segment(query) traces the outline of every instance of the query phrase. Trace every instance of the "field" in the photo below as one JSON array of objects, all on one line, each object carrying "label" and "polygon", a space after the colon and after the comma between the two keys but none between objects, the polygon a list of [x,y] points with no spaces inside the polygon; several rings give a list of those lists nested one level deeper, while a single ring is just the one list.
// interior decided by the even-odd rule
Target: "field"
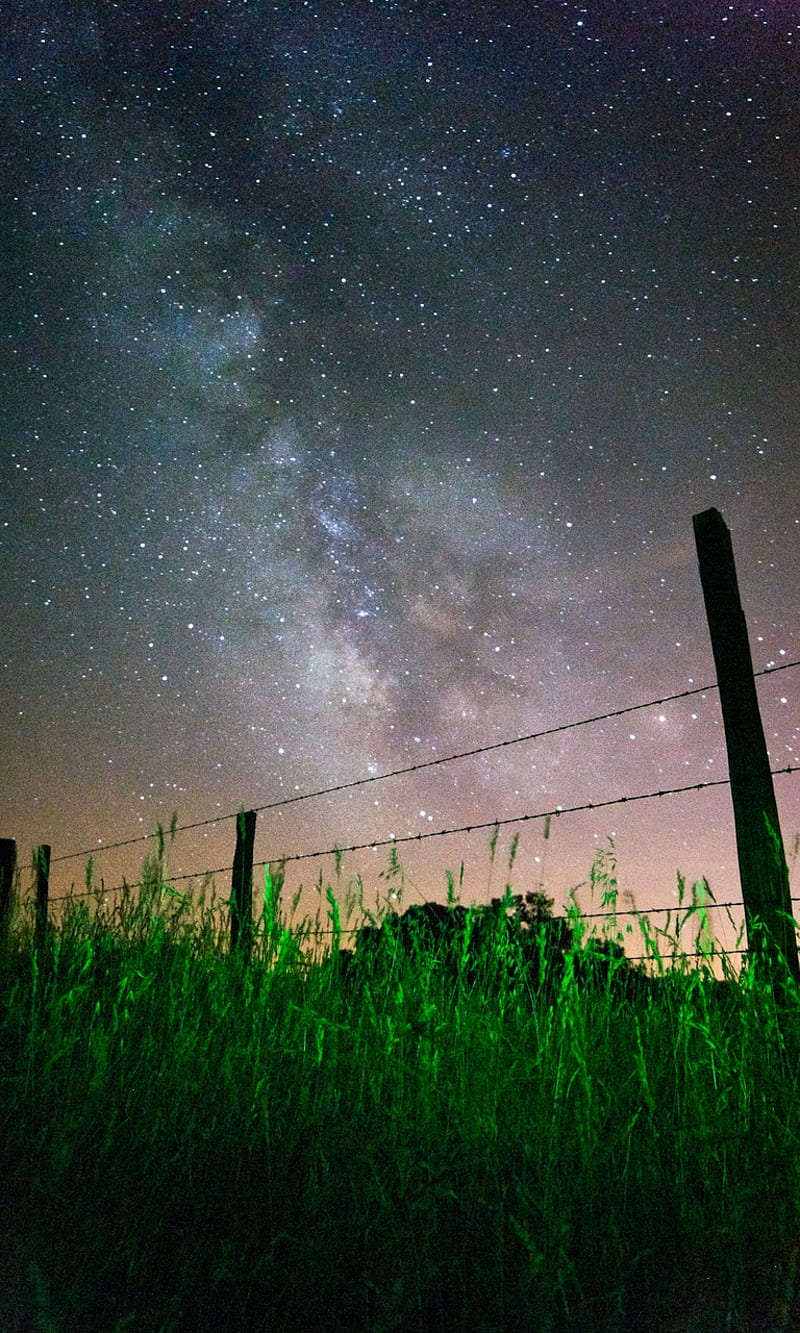
[{"label": "field", "polygon": [[[116,905],[77,899],[38,951],[24,910],[13,919],[0,964],[1,1161],[0,1329],[69,1333],[232,1333],[245,1330],[464,1331],[472,1333],[761,1332],[800,1328],[800,1001],[790,986],[777,994],[756,965],[724,982],[701,909],[691,900],[671,937],[643,927],[653,979],[633,988],[616,940],[593,946],[583,922],[570,919],[571,943],[553,968],[542,951],[535,985],[525,970],[513,933],[498,934],[496,947],[455,951],[455,965],[426,937],[361,969],[344,966],[338,951],[342,886],[320,886],[321,916],[289,930],[277,908],[279,884],[270,884],[248,961],[227,951],[220,915],[175,894],[153,861],[139,888]],[[608,902],[614,896],[607,861],[592,871]],[[605,964],[595,976],[581,961],[593,947]],[[500,912],[504,920],[521,901],[509,887]],[[314,945],[321,926],[328,930],[326,954]],[[690,957],[699,938],[706,957]]]}]

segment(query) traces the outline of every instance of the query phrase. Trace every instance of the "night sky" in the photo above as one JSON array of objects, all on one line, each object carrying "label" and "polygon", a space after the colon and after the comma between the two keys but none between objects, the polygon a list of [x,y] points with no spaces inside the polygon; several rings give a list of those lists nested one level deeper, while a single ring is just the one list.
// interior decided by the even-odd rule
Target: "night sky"
[{"label": "night sky", "polygon": [[[715,680],[696,559],[691,514],[716,506],[731,530],[756,670],[799,658],[800,20],[789,0],[547,0],[504,4],[340,0],[10,4],[2,23],[2,487],[0,494],[2,836],[18,838],[20,861],[41,841],[59,855],[146,833],[177,810],[182,825],[415,764],[709,684]],[[256,855],[264,858],[444,829],[726,777],[719,697],[709,693],[260,815]],[[406,901],[445,894],[445,870],[467,859],[466,898],[500,892],[511,835],[522,831],[514,888],[544,887],[557,901],[588,875],[594,851],[615,836],[620,887],[643,907],[674,903],[676,872],[707,877],[718,899],[738,893],[728,788],[570,816],[504,828],[493,870],[485,833],[431,840],[407,851]],[[758,687],[773,767],[800,762],[799,668],[765,677]],[[176,874],[231,864],[233,822],[179,835],[172,854]],[[788,854],[800,825],[800,775],[775,778]],[[384,892],[385,849],[343,863]],[[304,884],[334,873],[331,858],[296,863]],[[123,865],[135,879],[145,848],[132,846]],[[59,870],[80,883],[81,860]]]}]

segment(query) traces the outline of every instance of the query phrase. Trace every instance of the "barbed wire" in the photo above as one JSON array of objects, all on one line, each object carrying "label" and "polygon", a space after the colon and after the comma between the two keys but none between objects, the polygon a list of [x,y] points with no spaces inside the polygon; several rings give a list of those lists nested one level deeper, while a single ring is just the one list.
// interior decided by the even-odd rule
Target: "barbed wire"
[{"label": "barbed wire", "polygon": [[[616,907],[604,912],[586,913],[578,910],[577,918],[581,923],[593,920],[616,919],[620,917],[646,918],[665,913],[685,918],[677,926],[678,932],[686,926],[691,918],[698,929],[702,929],[704,924],[701,918],[711,911],[735,908],[743,909],[743,904],[735,901],[718,902],[712,900],[702,904],[692,905],[673,904],[666,907],[634,908],[621,909]],[[626,963],[652,962],[659,960],[664,963],[701,958],[707,962],[747,955],[751,950],[743,947],[726,948],[714,940],[709,948],[689,951],[683,949],[665,956],[651,950],[644,954],[629,954],[623,951],[622,961]],[[361,925],[326,929],[318,926],[310,932],[314,939],[357,936],[364,927],[365,922],[372,923],[372,918],[366,915]],[[548,919],[570,921],[568,911],[564,916],[556,915]],[[656,935],[666,935],[666,929],[656,928]],[[677,940],[677,934],[666,938]],[[799,901],[796,896],[791,901]]]},{"label": "barbed wire", "polygon": [[[400,845],[460,834],[494,830],[514,824],[609,808],[615,806],[707,789],[731,784],[728,777],[667,789],[621,797],[599,802],[588,802],[571,807],[558,806],[548,810],[451,828],[390,837],[347,846],[336,846],[316,851],[274,857],[253,863],[253,868],[262,868],[272,865],[284,865],[300,861],[361,851],[372,851],[382,847]],[[170,876],[170,884],[199,879],[206,879],[231,872],[234,867],[230,865],[210,870]],[[52,903],[76,897],[94,896],[98,890],[88,889],[84,892],[52,898]],[[800,771],[800,766],[788,765],[771,771],[773,777]],[[140,887],[139,883],[115,886],[102,891],[107,893]]]},{"label": "barbed wire", "polygon": [[[713,910],[727,910],[733,908],[743,911],[743,905],[741,901],[718,902],[711,900],[705,903],[694,905],[685,905],[676,903],[663,907],[641,908],[637,907],[627,908],[613,907],[606,911],[588,913],[577,909],[577,916],[581,922],[622,917],[647,918],[659,914],[674,914],[678,916],[697,918],[703,913]],[[315,937],[319,936],[323,937],[358,934],[361,926],[354,927],[341,927],[337,930],[317,927],[314,932]],[[569,920],[568,910],[564,917],[557,915],[556,919]],[[568,897],[582,887],[582,885],[569,892]],[[800,901],[800,897],[793,897],[791,901]]]},{"label": "barbed wire", "polygon": [[[707,912],[734,909],[743,910],[743,901],[733,900],[718,902],[711,898],[707,901],[692,904],[676,902],[666,906],[642,908],[637,906],[627,907],[614,906],[605,911],[585,912],[576,907],[577,914],[581,921],[587,921],[622,917],[634,919],[662,914],[688,917],[695,917]],[[143,881],[108,888],[98,887],[49,899],[50,903],[70,901],[78,898],[106,896],[110,893],[135,890],[144,887]],[[336,930],[317,927],[314,932],[315,936],[324,936],[357,934],[361,926],[341,927]],[[179,876],[170,878],[162,887],[169,889],[175,881],[195,878],[199,876]],[[231,871],[234,867],[230,866],[216,871],[206,872],[207,876]],[[568,899],[582,888],[586,887],[585,883],[577,886],[567,892]],[[800,894],[791,896],[791,902],[800,902]],[[220,903],[224,905],[228,900],[220,898]],[[268,863],[255,863],[262,866]]]},{"label": "barbed wire", "polygon": [[[251,808],[257,813],[280,808],[302,801],[335,794],[371,783],[409,774],[526,742],[540,739],[584,726],[620,717],[630,713],[710,692],[718,688],[717,682],[648,701],[515,737],[403,767],[381,774],[376,774],[270,802]],[[238,812],[230,812],[172,828],[100,845],[52,858],[51,864],[67,861],[149,841],[168,831],[171,836],[181,832],[192,831],[237,818]],[[755,678],[800,666],[799,660],[764,668],[753,674]]]},{"label": "barbed wire", "polygon": [[[570,807],[559,806],[545,811],[471,824],[449,829],[428,831],[343,847],[336,847],[319,851],[296,854],[264,862],[256,862],[255,865],[282,864],[334,854],[340,855],[346,853],[432,839],[462,833],[469,833],[497,829],[514,824],[556,817],[593,810],[600,810],[616,805],[627,804],[724,785],[730,785],[730,778],[724,778],[673,788],[627,796],[599,802],[588,802]],[[800,766],[787,766],[773,771],[773,775],[800,771]]]}]

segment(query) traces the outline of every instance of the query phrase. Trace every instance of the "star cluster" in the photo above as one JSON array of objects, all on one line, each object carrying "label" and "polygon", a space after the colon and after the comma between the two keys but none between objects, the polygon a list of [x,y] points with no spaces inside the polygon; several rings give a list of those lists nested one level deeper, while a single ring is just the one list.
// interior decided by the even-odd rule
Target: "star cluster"
[{"label": "star cluster", "polygon": [[[112,4],[69,9],[40,0],[13,11],[4,28],[4,210],[2,538],[3,835],[65,851],[147,830],[177,809],[182,823],[377,774],[703,685],[714,680],[695,559],[690,515],[714,504],[733,531],[756,668],[800,657],[794,606],[800,541],[797,505],[799,25],[792,4],[751,0],[583,5],[567,0],[497,6],[383,0]],[[725,776],[721,728],[714,693],[390,782],[274,818],[266,856],[482,821]],[[676,865],[736,892],[730,814],[723,793],[561,821],[547,887],[559,899],[610,832],[620,839],[622,872],[644,906],[669,902]],[[775,765],[797,762],[800,731],[790,670],[764,685],[765,726]],[[421,882],[437,891],[460,849],[431,846]],[[777,790],[788,839],[800,821],[797,779],[787,776]],[[227,830],[218,842],[183,850],[181,865],[230,861]]]}]

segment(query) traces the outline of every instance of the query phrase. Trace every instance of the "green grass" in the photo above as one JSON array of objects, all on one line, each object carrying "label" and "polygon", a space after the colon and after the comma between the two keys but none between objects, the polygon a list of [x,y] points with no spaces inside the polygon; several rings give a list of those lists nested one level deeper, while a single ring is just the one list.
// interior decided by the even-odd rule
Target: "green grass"
[{"label": "green grass", "polygon": [[[698,971],[680,951],[678,936],[644,932],[671,967],[650,1000],[619,1001],[608,988],[580,989],[568,967],[552,1002],[512,981],[503,957],[489,958],[480,983],[454,982],[430,953],[400,958],[359,987],[344,985],[337,961],[314,948],[317,926],[337,927],[339,895],[326,896],[328,920],[289,931],[273,907],[262,917],[248,967],[224,951],[224,921],[209,907],[198,913],[162,882],[160,865],[152,862],[141,888],[115,908],[73,906],[37,955],[25,916],[17,918],[0,969],[1,1188],[0,1329],[71,1333],[326,1330],[470,1330],[474,1333],[781,1330],[800,1328],[800,1049],[795,996],[784,996],[781,1010],[755,967],[722,989],[715,980],[707,926],[693,901],[677,924],[704,929],[708,958]],[[593,873],[612,902],[613,872],[600,860]]]}]

